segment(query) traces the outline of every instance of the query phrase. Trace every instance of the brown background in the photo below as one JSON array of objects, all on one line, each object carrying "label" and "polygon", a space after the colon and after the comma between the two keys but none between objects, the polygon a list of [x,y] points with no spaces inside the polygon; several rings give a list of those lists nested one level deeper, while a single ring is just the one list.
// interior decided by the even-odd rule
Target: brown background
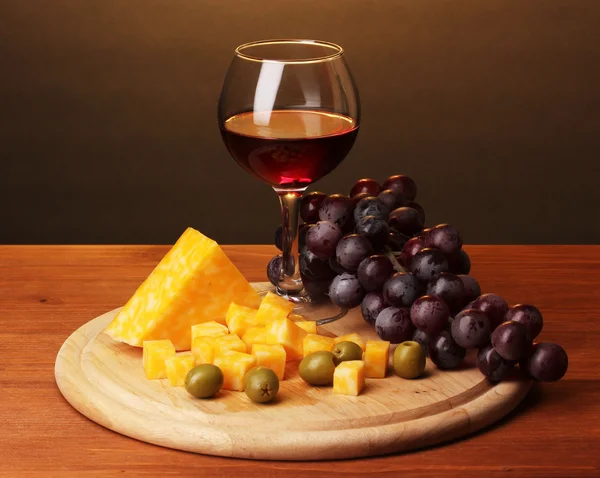
[{"label": "brown background", "polygon": [[297,0],[290,2],[260,0],[0,0],[0,243],[172,243],[188,224],[223,243],[268,243],[279,220],[275,194],[242,171],[228,155],[220,141],[215,119],[220,83],[236,45],[251,40],[273,37],[308,37],[340,42],[345,48],[362,96],[363,120],[357,144],[344,164],[314,187],[329,192],[347,192],[356,178],[369,176],[381,179],[394,172],[412,175],[420,186],[419,200],[428,211],[428,223],[449,222],[458,225],[468,243],[600,243],[598,167],[600,144],[600,3],[596,0]]}]

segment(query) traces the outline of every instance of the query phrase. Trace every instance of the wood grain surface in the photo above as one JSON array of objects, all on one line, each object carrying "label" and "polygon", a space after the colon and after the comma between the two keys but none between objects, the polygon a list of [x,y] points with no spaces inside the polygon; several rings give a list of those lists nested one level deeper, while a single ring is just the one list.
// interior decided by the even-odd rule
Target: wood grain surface
[{"label": "wood grain surface", "polygon": [[[367,476],[401,476],[433,477],[496,476],[577,477],[600,476],[600,355],[597,350],[600,335],[600,246],[466,246],[473,262],[473,272],[485,290],[502,294],[510,303],[527,302],[536,304],[544,312],[545,324],[540,340],[561,342],[569,354],[570,368],[565,378],[558,383],[536,385],[515,411],[492,427],[461,440],[408,454],[339,461],[305,462],[263,462],[198,455],[150,445],[114,433],[84,418],[64,400],[54,381],[54,362],[60,346],[74,330],[106,311],[121,306],[167,250],[168,246],[1,246],[0,253],[0,437],[0,476],[165,476],[179,474],[198,476]],[[252,281],[264,280],[264,270],[275,249],[270,246],[229,246],[224,249],[241,271]]]}]

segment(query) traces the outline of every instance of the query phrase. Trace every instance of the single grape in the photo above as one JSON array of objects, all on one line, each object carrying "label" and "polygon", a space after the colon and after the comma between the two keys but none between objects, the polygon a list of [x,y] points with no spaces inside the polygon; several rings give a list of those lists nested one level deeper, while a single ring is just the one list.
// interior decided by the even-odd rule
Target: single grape
[{"label": "single grape", "polygon": [[336,249],[336,259],[339,264],[346,269],[355,272],[358,268],[359,264],[367,257],[373,253],[373,248],[369,240],[365,237],[358,234],[352,234],[344,237],[338,242]]},{"label": "single grape", "polygon": [[274,236],[274,243],[277,248],[281,251],[283,250],[283,238],[282,227],[280,224],[275,231]]},{"label": "single grape", "polygon": [[471,269],[471,262],[469,257],[467,253],[462,249],[455,254],[447,257],[450,269],[450,271],[456,274],[460,274],[464,275],[469,273]]},{"label": "single grape", "polygon": [[322,259],[328,259],[334,255],[336,250],[336,246],[343,236],[342,231],[336,224],[326,221],[319,221],[308,230],[305,238],[306,246],[313,254]]},{"label": "single grape", "polygon": [[454,226],[446,224],[441,224],[432,228],[426,233],[424,238],[426,247],[438,249],[439,250],[448,256],[451,256],[458,253],[462,246],[462,240],[460,234]]},{"label": "single grape", "polygon": [[490,340],[491,328],[489,320],[483,312],[472,309],[463,311],[454,318],[451,325],[451,333],[453,338],[458,345],[466,349],[479,348],[487,344]]},{"label": "single grape", "polygon": [[527,359],[521,362],[524,372],[538,381],[551,382],[559,380],[564,376],[568,368],[568,357],[565,351],[560,345],[552,343],[538,343],[532,346],[530,354]]},{"label": "single grape", "polygon": [[409,236],[400,233],[390,228],[390,230],[386,245],[394,251],[402,251],[404,245],[411,239]]},{"label": "single grape", "polygon": [[373,326],[375,324],[377,317],[381,311],[387,307],[383,298],[383,295],[379,292],[370,292],[365,295],[362,301],[361,309],[362,315],[365,321]]},{"label": "single grape", "polygon": [[412,274],[404,272],[398,272],[393,275],[384,283],[382,291],[384,298],[388,304],[398,307],[410,307],[421,294],[422,287],[417,278]]},{"label": "single grape", "polygon": [[327,196],[321,205],[319,212],[319,219],[323,221],[328,221],[334,223],[343,230],[351,222],[354,205],[352,200],[347,196],[340,194],[332,194],[334,195]]},{"label": "single grape", "polygon": [[409,207],[400,207],[390,212],[388,222],[390,226],[400,232],[411,236],[421,231],[424,224],[417,210]]},{"label": "single grape", "polygon": [[429,357],[436,366],[441,369],[453,369],[459,366],[462,362],[466,354],[466,350],[457,344],[452,337],[451,333],[447,330],[443,330],[440,334],[435,337],[430,339],[429,348]]},{"label": "single grape", "polygon": [[367,238],[371,243],[375,251],[376,250],[381,250],[385,245],[389,237],[389,227],[386,221],[380,219],[375,216],[366,216],[356,223],[355,232]]},{"label": "single grape", "polygon": [[525,326],[516,322],[509,321],[501,324],[492,332],[491,339],[491,344],[501,357],[506,360],[517,361],[521,359],[527,355],[531,348],[531,339]]},{"label": "single grape", "polygon": [[367,197],[372,197],[374,196],[368,193],[359,193],[351,198],[353,203],[353,207],[355,208],[359,201]]},{"label": "single grape", "polygon": [[424,208],[418,203],[413,201],[407,201],[404,205],[404,206],[409,207],[416,210],[419,214],[422,223],[425,224],[426,217]]},{"label": "single grape", "polygon": [[472,308],[483,311],[487,315],[491,325],[492,331],[504,321],[504,317],[508,309],[508,304],[503,298],[495,294],[488,293],[480,296],[473,301]]},{"label": "single grape", "polygon": [[457,277],[462,281],[465,291],[465,302],[470,302],[474,300],[481,295],[481,289],[479,284],[475,278],[468,275],[462,274]]},{"label": "single grape", "polygon": [[476,361],[477,366],[481,373],[491,381],[496,382],[501,381],[513,367],[513,364],[503,359],[492,346],[488,344],[478,350]]},{"label": "single grape", "polygon": [[381,190],[381,186],[373,179],[365,178],[357,181],[352,188],[350,192],[350,196],[351,198],[361,193],[367,193],[371,195],[375,196],[379,194]]},{"label": "single grape", "polygon": [[359,223],[361,219],[367,216],[374,216],[380,219],[387,221],[389,214],[389,210],[382,201],[381,201],[376,197],[370,196],[362,199],[356,204],[353,215],[355,223]]},{"label": "single grape", "polygon": [[420,344],[426,356],[428,355],[428,348],[430,340],[430,338],[428,334],[421,330],[417,329],[413,332],[412,340]]},{"label": "single grape", "polygon": [[541,313],[538,308],[532,305],[522,304],[518,304],[509,309],[504,318],[505,321],[511,321],[521,323],[528,331],[530,338],[535,339],[539,334],[543,327],[543,318]]},{"label": "single grape", "polygon": [[278,255],[272,258],[269,263],[267,267],[267,276],[270,282],[275,286],[277,286],[280,278],[281,270],[281,266],[282,256]]},{"label": "single grape", "polygon": [[314,254],[305,246],[300,252],[299,257],[299,264],[300,272],[305,276],[311,279],[327,279],[331,280],[335,274],[329,266],[328,260],[320,258]]},{"label": "single grape", "polygon": [[304,248],[306,244],[305,240],[308,232],[312,227],[314,225],[310,224],[302,224],[299,226],[298,235],[298,245],[299,249],[300,249]]},{"label": "single grape", "polygon": [[410,314],[409,309],[405,308],[391,307],[387,307],[381,311],[377,317],[375,324],[376,331],[379,337],[394,344],[401,343],[411,339],[414,331],[414,327],[410,319]]},{"label": "single grape", "polygon": [[340,307],[349,309],[355,307],[360,304],[365,294],[365,292],[356,276],[348,273],[344,273],[334,278],[329,288],[329,297],[334,304]]},{"label": "single grape", "polygon": [[341,266],[337,261],[335,257],[336,256],[334,256],[329,259],[329,266],[336,274],[351,273],[353,272]]},{"label": "single grape", "polygon": [[427,295],[433,295],[441,297],[446,303],[450,309],[451,313],[454,314],[460,310],[465,300],[465,291],[463,283],[459,277],[449,272],[441,272],[433,277],[427,284],[426,291]]},{"label": "single grape", "polygon": [[431,336],[435,336],[446,328],[450,315],[449,308],[443,299],[437,296],[426,295],[417,299],[412,305],[410,311],[411,320],[416,328]]},{"label": "single grape", "polygon": [[414,200],[417,194],[417,187],[415,182],[410,177],[403,175],[395,175],[387,178],[383,185],[383,189],[394,189],[398,190],[409,200]]},{"label": "single grape", "polygon": [[400,261],[403,266],[408,268],[414,256],[421,250],[425,247],[423,239],[419,237],[413,237],[408,240],[403,247],[402,252],[400,256]]},{"label": "single grape", "polygon": [[305,291],[309,295],[312,300],[316,302],[325,300],[328,294],[330,285],[331,283],[331,279],[313,279],[301,274],[302,279]]},{"label": "single grape", "polygon": [[357,275],[360,282],[366,291],[377,291],[382,289],[383,285],[392,274],[394,271],[393,265],[387,256],[383,255],[371,255],[363,260],[359,265]]},{"label": "single grape", "polygon": [[410,271],[420,280],[424,282],[428,282],[437,274],[448,271],[448,264],[446,258],[443,253],[435,249],[425,248],[415,254],[410,263]]},{"label": "single grape", "polygon": [[309,224],[316,223],[319,219],[319,210],[322,204],[326,197],[327,197],[325,193],[316,191],[305,194],[300,201],[300,214],[304,222]]},{"label": "single grape", "polygon": [[406,202],[406,199],[399,190],[387,189],[380,192],[377,196],[380,201],[386,206],[389,211],[393,211],[397,208],[404,206]]}]

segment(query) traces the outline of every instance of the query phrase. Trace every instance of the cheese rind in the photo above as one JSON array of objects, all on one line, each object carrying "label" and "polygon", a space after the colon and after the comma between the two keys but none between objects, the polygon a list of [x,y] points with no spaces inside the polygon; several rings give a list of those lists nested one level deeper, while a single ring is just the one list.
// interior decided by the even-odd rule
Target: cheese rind
[{"label": "cheese rind", "polygon": [[145,341],[143,344],[143,367],[145,374],[148,379],[156,379],[167,378],[166,360],[176,355],[175,347],[173,345],[170,340],[155,340],[153,341]]},{"label": "cheese rind", "polygon": [[293,303],[283,298],[272,292],[268,292],[262,300],[255,318],[260,325],[267,325],[272,320],[278,319],[283,317],[287,318],[295,306]]},{"label": "cheese rind", "polygon": [[195,355],[191,352],[184,352],[173,357],[168,358],[166,361],[166,366],[167,378],[172,386],[184,386],[187,374],[195,365]]},{"label": "cheese rind", "polygon": [[319,351],[325,351],[332,352],[334,345],[334,339],[330,337],[313,334],[307,334],[303,340],[303,356],[305,357],[310,354]]},{"label": "cheese rind", "polygon": [[354,396],[358,396],[364,388],[365,380],[364,362],[356,360],[357,361],[346,361],[341,363],[335,368],[333,384],[333,393]]},{"label": "cheese rind", "polygon": [[364,353],[365,349],[365,344],[364,342],[358,333],[354,332],[354,333],[347,334],[342,336],[335,337],[334,339],[334,343],[336,344],[345,341],[353,342],[360,346]]},{"label": "cheese rind", "polygon": [[114,339],[135,346],[142,346],[145,340],[170,339],[177,350],[191,350],[191,326],[197,324],[213,320],[224,323],[227,310],[232,301],[248,307],[259,307],[260,297],[221,249],[218,244],[192,228],[188,228],[150,274],[104,331]]},{"label": "cheese rind", "polygon": [[385,378],[387,367],[389,359],[390,342],[379,340],[367,340],[364,354],[365,370],[365,376],[368,378]]},{"label": "cheese rind", "polygon": [[299,327],[294,322],[284,317],[270,321],[267,327],[267,344],[279,344],[284,347],[288,361],[298,360],[303,358],[303,340],[307,333],[306,331]]},{"label": "cheese rind", "polygon": [[214,365],[220,368],[223,373],[223,384],[222,388],[226,390],[244,391],[244,378],[247,372],[256,365],[256,357],[245,353],[235,352],[228,352],[225,354],[215,358]]},{"label": "cheese rind", "polygon": [[252,349],[252,355],[256,357],[256,366],[262,366],[267,367],[274,371],[279,380],[283,380],[285,371],[286,359],[286,353],[284,347],[278,344],[272,345],[255,344]]}]

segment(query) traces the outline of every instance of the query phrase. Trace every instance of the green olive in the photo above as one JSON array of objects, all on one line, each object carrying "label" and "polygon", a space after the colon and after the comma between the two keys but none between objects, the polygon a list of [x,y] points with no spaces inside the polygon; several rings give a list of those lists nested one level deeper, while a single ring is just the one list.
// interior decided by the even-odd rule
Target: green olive
[{"label": "green olive", "polygon": [[422,375],[425,369],[426,361],[424,350],[418,342],[414,341],[405,341],[398,345],[394,352],[393,359],[393,364],[396,374],[405,379],[413,379]]},{"label": "green olive", "polygon": [[267,367],[261,366],[253,368],[246,373],[244,380],[245,394],[253,401],[259,403],[264,403],[272,401],[278,393],[279,387],[279,381],[277,376],[273,370]]},{"label": "green olive", "polygon": [[335,366],[344,361],[362,360],[363,351],[359,345],[353,342],[347,341],[343,341],[336,344],[335,345],[332,351],[334,356],[334,360]]},{"label": "green olive", "polygon": [[186,376],[185,383],[186,390],[192,395],[197,398],[208,398],[214,396],[221,388],[223,384],[223,374],[220,368],[211,364],[201,364],[190,370]]},{"label": "green olive", "polygon": [[308,355],[300,362],[299,369],[299,374],[302,379],[308,383],[314,385],[326,385],[332,383],[335,369],[334,354],[327,351],[318,351]]}]

